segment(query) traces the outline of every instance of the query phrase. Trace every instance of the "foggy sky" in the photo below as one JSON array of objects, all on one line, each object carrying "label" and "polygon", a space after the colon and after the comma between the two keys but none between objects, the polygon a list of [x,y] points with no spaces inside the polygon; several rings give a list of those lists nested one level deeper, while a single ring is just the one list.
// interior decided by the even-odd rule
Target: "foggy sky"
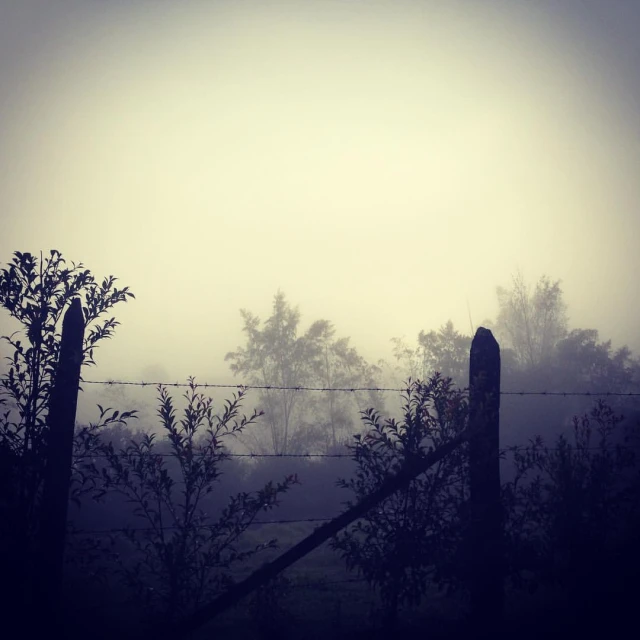
[{"label": "foggy sky", "polygon": [[436,328],[451,317],[459,330],[469,332],[467,300],[475,326],[497,313],[495,286],[506,285],[518,267],[532,283],[543,273],[562,280],[572,326],[597,328],[603,337],[640,349],[638,275],[639,268],[640,69],[640,3],[633,0],[386,2],[215,2],[59,0],[0,0],[0,261],[7,263],[13,251],[59,250],[100,277],[114,273],[138,298],[116,310],[122,325],[111,342],[101,347],[92,378],[139,379],[145,367],[160,364],[173,380],[193,374],[211,382],[230,378],[223,356],[242,342],[240,307],[268,317],[273,296],[280,287],[301,308],[303,325],[326,317],[369,358],[389,357],[391,336],[415,337],[419,330]]}]

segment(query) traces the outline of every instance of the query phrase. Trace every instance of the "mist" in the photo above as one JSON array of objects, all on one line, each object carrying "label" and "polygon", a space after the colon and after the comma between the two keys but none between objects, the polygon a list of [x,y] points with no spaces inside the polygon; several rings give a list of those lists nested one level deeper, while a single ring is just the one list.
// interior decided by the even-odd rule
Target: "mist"
[{"label": "mist", "polygon": [[329,318],[371,360],[390,356],[390,338],[432,329],[451,319],[464,330],[496,314],[495,289],[520,268],[532,282],[544,273],[562,280],[573,326],[598,327],[602,335],[637,349],[636,238],[637,171],[640,149],[635,111],[640,90],[627,49],[618,43],[633,3],[617,3],[605,13],[598,3],[566,3],[561,14],[554,3],[446,3],[322,3],[135,2],[26,1],[2,4],[0,23],[0,80],[7,88],[0,113],[3,232],[0,247],[7,261],[13,251],[61,250],[67,259],[82,262],[98,276],[113,274],[136,294],[136,301],[119,311],[118,337],[100,351],[101,377],[138,380],[146,366],[162,366],[172,381],[194,375],[212,382],[227,379],[224,354],[242,341],[239,308],[267,316],[273,295],[281,288],[309,321]]},{"label": "mist", "polygon": [[[116,425],[105,430],[113,443],[154,441],[166,457],[170,449],[158,410],[163,398],[155,383],[167,383],[178,413],[188,406],[187,379],[193,375],[218,412],[242,384],[252,387],[243,398],[242,413],[266,412],[228,442],[228,470],[206,504],[212,514],[223,508],[228,495],[299,474],[303,487],[285,485],[281,507],[254,523],[278,534],[289,547],[313,530],[310,522],[334,517],[362,486],[336,484],[336,478],[354,478],[353,436],[367,432],[366,409],[379,410],[380,420],[402,417],[408,378],[429,379],[437,371],[453,379],[444,396],[459,402],[468,381],[470,343],[479,326],[493,330],[502,354],[502,392],[567,392],[557,397],[504,395],[500,411],[501,447],[528,447],[533,460],[548,444],[551,458],[576,432],[575,416],[628,427],[638,421],[640,372],[639,217],[640,116],[640,7],[635,0],[541,0],[534,2],[458,0],[338,1],[0,0],[0,262],[4,268],[17,250],[46,258],[52,248],[101,279],[112,274],[135,295],[112,311],[119,325],[95,350],[95,366],[83,369],[77,416],[78,430],[97,421],[97,406],[137,412],[127,428]],[[73,522],[88,532],[125,526],[133,512],[120,493],[103,507],[85,501]],[[306,559],[295,579],[349,575],[326,545]],[[499,464],[505,487],[518,476],[515,448]],[[0,336],[22,329],[9,313],[0,314]],[[296,356],[297,379],[277,359],[284,353]],[[3,380],[13,354],[10,343],[1,342]],[[265,533],[247,524],[249,543],[265,544]],[[342,392],[293,391],[290,387],[344,387]],[[602,392],[619,420],[588,395]],[[277,343],[277,339],[293,326],[294,341]],[[248,356],[261,351],[272,370]]]}]

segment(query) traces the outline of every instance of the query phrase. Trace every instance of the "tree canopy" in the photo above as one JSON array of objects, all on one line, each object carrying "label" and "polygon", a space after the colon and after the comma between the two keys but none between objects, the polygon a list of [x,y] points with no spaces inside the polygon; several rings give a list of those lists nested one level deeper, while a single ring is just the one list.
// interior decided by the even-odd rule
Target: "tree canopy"
[{"label": "tree canopy", "polygon": [[567,335],[568,318],[566,312],[566,306],[559,280],[553,282],[546,276],[540,277],[532,292],[519,271],[513,278],[512,286],[508,288],[497,287],[497,294],[499,310],[496,322],[496,331],[503,345],[510,348],[514,351],[517,364],[522,368],[532,369],[550,363],[555,345]]},{"label": "tree canopy", "polygon": [[377,368],[368,364],[349,343],[349,338],[337,338],[333,324],[326,320],[315,320],[304,333],[300,327],[300,310],[289,303],[281,291],[274,296],[271,316],[262,323],[259,317],[246,310],[241,310],[246,338],[245,345],[225,355],[233,374],[245,376],[249,384],[271,388],[261,390],[261,404],[269,430],[270,441],[268,448],[274,453],[282,454],[318,448],[325,450],[337,447],[344,439],[354,421],[351,416],[353,399],[333,393],[309,398],[296,391],[296,387],[352,388],[376,385]]},{"label": "tree canopy", "polygon": [[402,374],[417,379],[425,380],[437,373],[452,379],[457,386],[462,387],[468,385],[468,372],[471,337],[463,334],[456,330],[452,321],[449,320],[437,330],[425,331],[420,331],[416,347],[412,347],[403,340],[398,338],[391,339],[394,345],[393,353],[400,366]]}]

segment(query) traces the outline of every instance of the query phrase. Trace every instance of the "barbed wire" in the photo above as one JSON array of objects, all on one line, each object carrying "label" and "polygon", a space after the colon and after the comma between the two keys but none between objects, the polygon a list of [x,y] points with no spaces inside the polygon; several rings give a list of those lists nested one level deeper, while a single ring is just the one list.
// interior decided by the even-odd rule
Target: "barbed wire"
[{"label": "barbed wire", "polygon": [[311,589],[316,588],[321,589],[327,586],[331,586],[335,585],[351,583],[363,583],[370,582],[365,578],[346,578],[340,580],[324,581],[301,583],[293,582],[291,586],[298,588],[309,588]]},{"label": "barbed wire", "polygon": [[[213,388],[224,389],[282,391],[347,392],[405,392],[407,388],[383,387],[317,387],[238,384],[206,383],[194,383],[194,388]],[[584,392],[574,391],[516,391],[500,391],[500,395],[525,396],[529,395],[556,396],[568,397],[572,396],[619,397],[640,397],[640,392],[588,391]],[[82,380],[82,384],[89,384],[111,386],[117,385],[145,387],[156,387],[160,385],[164,387],[191,388],[191,383],[176,383],[141,381],[104,380]]]},{"label": "barbed wire", "polygon": [[253,453],[230,453],[229,456],[232,457],[266,458],[339,458],[352,457],[352,454],[315,454],[311,453],[297,454],[287,454],[283,453],[277,454]]},{"label": "barbed wire", "polygon": [[[91,535],[107,535],[113,533],[142,532],[147,532],[175,530],[183,528],[178,525],[167,525],[158,527],[118,527],[102,529],[74,529],[68,532],[71,535],[78,535],[82,534]],[[254,520],[247,526],[283,524],[291,524],[321,522],[328,522],[334,518],[323,518],[284,519],[278,520]],[[213,529],[219,526],[219,524],[208,524],[196,525],[196,528],[204,528]]]},{"label": "barbed wire", "polygon": [[[330,586],[339,585],[350,583],[365,583],[369,582],[366,578],[363,577],[359,578],[348,578],[337,580],[322,580],[311,582],[298,582],[289,578],[289,584],[285,584],[279,587],[284,589],[291,588],[300,589],[298,588],[307,589],[322,589]],[[279,585],[274,585],[277,590]]]},{"label": "barbed wire", "polygon": [[[249,453],[225,453],[224,457],[253,458],[299,458],[303,459],[314,458],[346,458],[354,460],[354,454],[271,454]],[[84,454],[74,455],[73,459],[78,460],[87,459],[106,459],[111,457],[124,458],[140,458],[144,457],[155,458],[173,458],[180,457],[173,453],[156,453],[152,452],[138,453],[116,452],[112,454]],[[510,445],[500,449],[500,454],[504,454],[519,450],[525,450],[532,445]],[[589,451],[595,451],[602,450],[601,446],[579,447],[569,444],[572,450]],[[567,450],[563,447],[548,447],[542,444],[541,447],[548,451]],[[605,451],[615,451],[616,442],[610,447],[605,447]],[[624,446],[634,448],[629,443],[625,443]]]},{"label": "barbed wire", "polygon": [[[349,583],[365,583],[369,582],[366,578],[361,577],[359,578],[347,578],[336,580],[326,580],[320,579],[319,581],[305,582],[298,582],[294,579],[289,579],[289,584],[285,584],[280,587],[286,589],[289,587],[307,589],[322,589],[329,586],[346,584]],[[276,583],[275,587],[277,590],[278,586]]]},{"label": "barbed wire", "polygon": [[566,447],[548,447],[542,443],[538,445],[513,445],[500,449],[500,455],[528,449],[532,447],[546,451],[571,451],[574,453],[580,451],[605,451],[611,453],[616,452],[617,446],[622,446],[626,449],[637,449],[639,445],[637,445],[626,443],[617,443],[604,448],[597,446],[581,447],[568,443]]},{"label": "barbed wire", "polygon": [[567,397],[571,396],[600,397],[640,397],[640,392],[613,392],[609,391],[589,392],[549,391],[500,391],[500,395],[525,396],[531,395],[542,396],[560,396]]},{"label": "barbed wire", "polygon": [[[225,453],[222,455],[226,457],[251,458],[353,458],[352,454],[313,454],[309,453],[299,454],[283,454],[249,453]],[[153,457],[177,457],[175,453],[157,453],[153,452],[135,453],[129,453],[115,452],[112,454],[80,454],[72,456],[74,459],[95,458],[108,458],[112,456],[121,457],[142,457],[146,456]]]},{"label": "barbed wire", "polygon": [[[389,391],[398,392],[407,390],[400,388],[366,387],[317,387],[295,386],[261,385],[248,384],[194,383],[194,388],[212,388],[227,389],[250,390],[254,389],[259,390],[280,390],[303,391],[353,392],[362,391],[372,391],[385,392]],[[192,384],[176,382],[172,383],[165,382],[137,381],[127,381],[105,380],[101,381],[91,380],[82,380],[80,384],[113,385],[136,386],[145,387],[149,386],[156,387],[160,385],[164,387],[190,388]]]}]

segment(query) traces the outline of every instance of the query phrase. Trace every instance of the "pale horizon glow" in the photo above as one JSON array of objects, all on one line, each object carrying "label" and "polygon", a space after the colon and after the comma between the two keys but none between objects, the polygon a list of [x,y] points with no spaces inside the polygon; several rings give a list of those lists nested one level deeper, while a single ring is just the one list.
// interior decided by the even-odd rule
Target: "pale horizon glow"
[{"label": "pale horizon glow", "polygon": [[637,274],[639,131],[636,97],[609,60],[543,9],[496,2],[493,9],[468,2],[376,2],[359,6],[334,2],[268,3],[140,2],[136,8],[65,0],[24,0],[23,9],[1,9],[0,34],[40,24],[39,49],[31,60],[1,58],[0,79],[23,78],[0,113],[2,234],[0,261],[8,262],[12,252],[56,249],[101,277],[113,273],[138,298],[116,309],[121,324],[113,340],[100,348],[91,378],[139,379],[145,367],[161,365],[172,380],[194,375],[208,382],[232,380],[223,356],[242,343],[240,307],[266,318],[278,288],[302,311],[302,326],[325,317],[369,359],[389,358],[391,337],[411,339],[452,319],[459,330],[469,332],[468,304],[475,328],[497,312],[495,292],[519,267],[532,284],[542,273],[562,280],[572,326],[599,329],[602,338],[639,349]]}]

